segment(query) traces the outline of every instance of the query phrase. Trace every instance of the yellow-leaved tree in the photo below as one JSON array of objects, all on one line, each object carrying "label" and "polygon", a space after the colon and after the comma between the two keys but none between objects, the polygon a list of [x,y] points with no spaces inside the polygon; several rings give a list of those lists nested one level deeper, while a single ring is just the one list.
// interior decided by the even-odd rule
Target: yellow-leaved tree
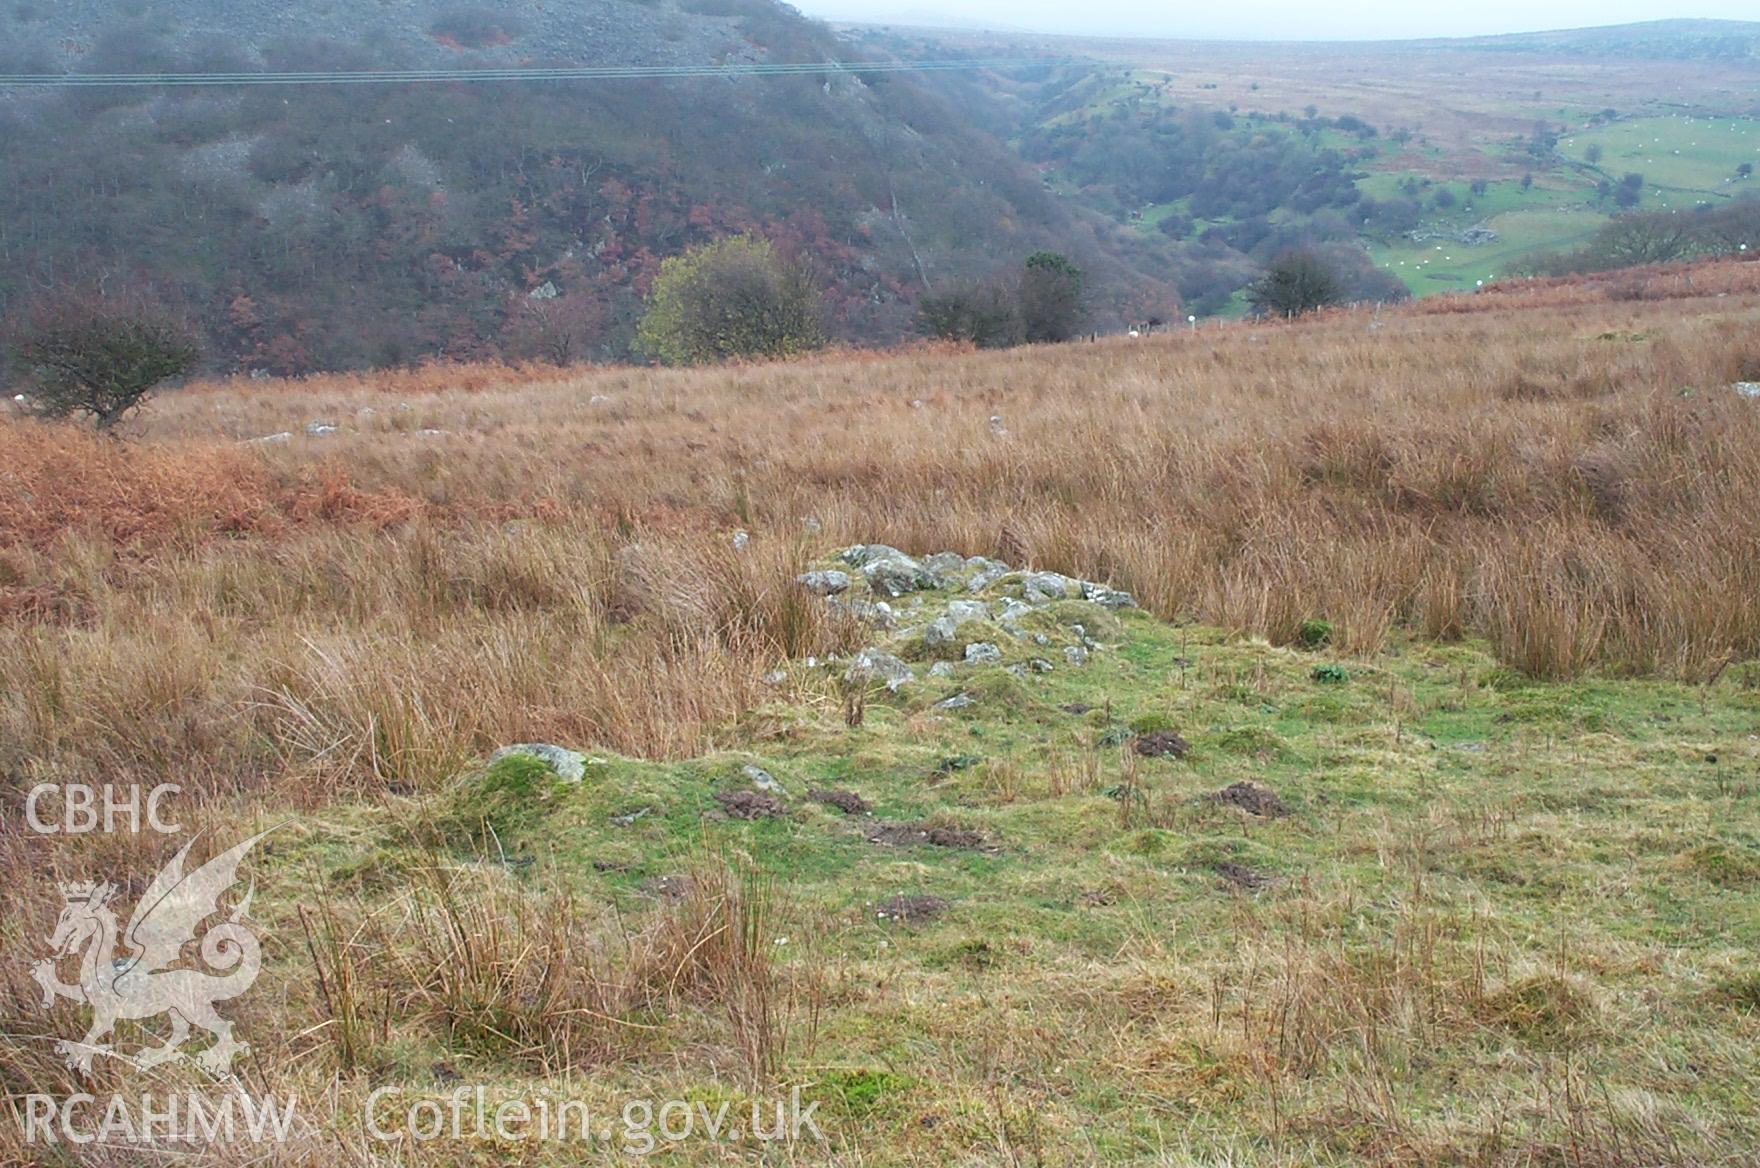
[{"label": "yellow-leaved tree", "polygon": [[739,235],[697,247],[663,261],[648,298],[646,311],[637,329],[638,349],[668,364],[699,364],[735,358],[785,357],[819,348],[826,342],[824,297],[814,273],[806,261],[780,255],[767,239]]}]

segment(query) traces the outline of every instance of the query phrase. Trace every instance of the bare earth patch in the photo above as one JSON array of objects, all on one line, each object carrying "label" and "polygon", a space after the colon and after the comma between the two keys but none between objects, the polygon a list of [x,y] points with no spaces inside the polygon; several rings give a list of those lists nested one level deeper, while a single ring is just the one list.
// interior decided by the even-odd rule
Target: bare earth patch
[{"label": "bare earth patch", "polygon": [[908,924],[921,923],[936,919],[945,914],[950,904],[943,898],[931,895],[919,895],[913,896],[895,895],[876,906],[877,918]]},{"label": "bare earth patch", "polygon": [[837,789],[815,788],[809,792],[809,798],[818,803],[836,808],[847,815],[864,815],[871,811],[870,805],[858,794],[852,791]]},{"label": "bare earth patch", "polygon": [[742,790],[719,791],[714,797],[729,817],[744,820],[779,818],[786,814],[786,806],[775,796],[765,792]]},{"label": "bare earth patch", "polygon": [[650,878],[642,882],[640,889],[644,894],[669,902],[676,902],[684,899],[690,895],[694,887],[694,880],[687,874],[669,874]]},{"label": "bare earth patch", "polygon": [[1290,814],[1290,809],[1276,793],[1267,787],[1248,781],[1241,781],[1213,793],[1210,797],[1214,801],[1236,807],[1256,816],[1268,818],[1280,818]]},{"label": "bare earth patch", "polygon": [[927,845],[951,849],[984,850],[989,846],[980,832],[935,826],[924,823],[877,823],[865,831],[865,837],[869,842],[892,846]]},{"label": "bare earth patch", "polygon": [[1133,742],[1133,748],[1137,754],[1145,757],[1172,758],[1184,758],[1190,751],[1190,743],[1175,731],[1155,731],[1138,735]]},{"label": "bare earth patch", "polygon": [[1273,878],[1252,868],[1229,861],[1221,861],[1214,865],[1214,870],[1227,884],[1244,891],[1258,891],[1267,887],[1273,882]]}]

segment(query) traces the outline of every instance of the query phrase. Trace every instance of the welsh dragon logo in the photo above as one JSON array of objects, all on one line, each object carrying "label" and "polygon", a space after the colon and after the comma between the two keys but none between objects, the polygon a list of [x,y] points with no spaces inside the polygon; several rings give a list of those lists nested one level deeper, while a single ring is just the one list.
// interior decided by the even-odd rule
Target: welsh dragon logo
[{"label": "welsh dragon logo", "polygon": [[[183,956],[203,922],[221,912],[220,897],[238,881],[237,870],[246,853],[268,833],[264,831],[186,873],[183,861],[196,840],[192,838],[160,871],[139,900],[126,926],[121,928],[110,905],[118,888],[102,881],[61,886],[66,903],[49,942],[52,953],[35,964],[32,974],[43,990],[46,1009],[60,997],[90,1005],[93,1017],[83,1039],[56,1043],[69,1068],[89,1075],[95,1055],[108,1055],[147,1069],[176,1057],[195,1026],[215,1039],[195,1061],[216,1077],[229,1074],[233,1056],[248,1052],[248,1044],[233,1038],[233,1024],[215,1012],[215,1004],[239,997],[256,981],[261,964],[259,939],[245,923],[254,885],[225,918],[202,933],[199,946],[200,969]],[[151,1019],[168,1013],[172,1032],[164,1044],[129,1055],[104,1042],[119,1021]],[[61,982],[61,962],[78,957],[78,980],[72,984]]]}]

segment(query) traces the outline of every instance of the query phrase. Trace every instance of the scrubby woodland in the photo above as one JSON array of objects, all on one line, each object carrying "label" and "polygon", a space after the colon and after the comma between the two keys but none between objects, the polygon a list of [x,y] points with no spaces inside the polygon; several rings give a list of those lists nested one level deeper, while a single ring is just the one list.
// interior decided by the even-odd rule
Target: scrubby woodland
[{"label": "scrubby woodland", "polygon": [[[131,287],[199,327],[208,370],[288,375],[447,361],[609,361],[641,356],[636,325],[663,260],[731,236],[761,236],[823,277],[827,335],[859,346],[899,342],[948,294],[995,287],[1038,251],[1066,255],[1085,274],[1083,336],[1184,316],[1241,316],[1266,269],[1295,248],[1324,254],[1344,302],[1381,302],[1469,287],[1520,271],[1562,272],[1731,252],[1753,235],[1752,173],[1760,151],[1751,26],[1688,22],[1485,43],[1300,47],[1066,40],[873,28],[834,31],[769,0],[598,0],[564,9],[538,3],[343,5],[302,13],[250,0],[165,7],[94,1],[0,6],[0,73],[40,75],[327,73],[619,65],[700,69],[823,62],[816,74],[422,84],[0,88],[0,316],[16,317],[56,291]],[[1595,232],[1624,211],[1666,216],[1687,240],[1647,238],[1633,259],[1630,223]],[[977,58],[985,68],[882,73],[863,65]]]},{"label": "scrubby woodland", "polygon": [[830,325],[848,342],[893,342],[911,333],[916,295],[939,282],[978,277],[1046,246],[1074,253],[1091,274],[1101,319],[1126,320],[1167,287],[1151,256],[1123,243],[1103,221],[1063,204],[970,116],[908,74],[874,74],[825,27],[767,0],[683,4],[603,0],[561,14],[536,4],[331,9],[302,22],[239,0],[142,15],[123,5],[0,8],[0,71],[89,74],[318,72],[504,66],[834,63],[827,75],[515,83],[5,91],[0,110],[0,312],[22,311],[42,289],[77,283],[141,284],[206,327],[213,369],[287,373],[409,365],[424,359],[542,358],[559,328],[571,337],[574,359],[629,357],[642,302],[662,260],[695,244],[749,232],[812,260],[824,276]]},{"label": "scrubby woodland", "polygon": [[[1042,69],[993,77],[938,76],[929,83],[969,98],[963,108],[1037,167],[1054,193],[1135,232],[1198,315],[1241,311],[1241,293],[1280,253],[1323,244],[1351,277],[1350,299],[1379,300],[1447,293],[1526,270],[1589,270],[1755,247],[1753,167],[1760,162],[1760,108],[1755,102],[1760,24],[1679,20],[1610,28],[1458,41],[1280,44],[1057,37],[867,25],[846,31],[863,48],[907,57],[1028,52],[1052,58]],[[1637,260],[1594,236],[1629,211],[1672,225],[1691,245]],[[1740,220],[1743,239],[1728,244],[1721,235]]]}]

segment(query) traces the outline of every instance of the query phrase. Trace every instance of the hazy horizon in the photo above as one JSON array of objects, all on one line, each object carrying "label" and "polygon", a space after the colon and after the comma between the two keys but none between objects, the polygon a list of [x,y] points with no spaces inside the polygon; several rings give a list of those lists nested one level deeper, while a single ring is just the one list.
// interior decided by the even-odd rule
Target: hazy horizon
[{"label": "hazy horizon", "polygon": [[1271,0],[1237,9],[1203,11],[1167,9],[1130,0],[1097,0],[1078,9],[1044,0],[960,0],[959,4],[931,7],[916,0],[795,0],[797,8],[811,16],[829,20],[973,27],[1063,35],[1282,41],[1394,40],[1484,36],[1610,26],[1660,20],[1753,20],[1752,0],[1703,0],[1690,12],[1653,0],[1543,0],[1539,3],[1491,0],[1470,7],[1413,5],[1392,0],[1368,0],[1342,10],[1327,10],[1293,0]]}]

